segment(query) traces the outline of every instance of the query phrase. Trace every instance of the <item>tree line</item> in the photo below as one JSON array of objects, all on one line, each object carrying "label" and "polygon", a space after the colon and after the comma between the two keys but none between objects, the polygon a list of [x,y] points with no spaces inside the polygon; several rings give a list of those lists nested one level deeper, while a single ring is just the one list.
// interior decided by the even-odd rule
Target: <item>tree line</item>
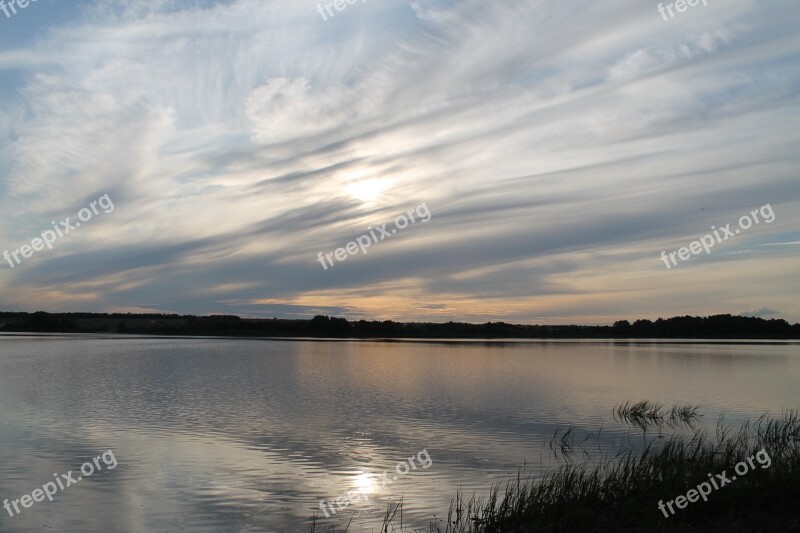
[{"label": "tree line", "polygon": [[345,338],[503,339],[548,338],[715,338],[738,339],[800,339],[800,324],[793,325],[782,319],[767,319],[726,314],[705,317],[683,316],[655,320],[639,319],[632,323],[626,320],[617,321],[612,326],[572,325],[531,325],[496,322],[477,324],[454,322],[441,323],[350,320],[343,318],[318,315],[311,319],[251,319],[230,315],[199,316],[170,314],[92,313],[0,312],[0,331],[86,333],[112,332],[175,335],[200,335],[284,337]]}]

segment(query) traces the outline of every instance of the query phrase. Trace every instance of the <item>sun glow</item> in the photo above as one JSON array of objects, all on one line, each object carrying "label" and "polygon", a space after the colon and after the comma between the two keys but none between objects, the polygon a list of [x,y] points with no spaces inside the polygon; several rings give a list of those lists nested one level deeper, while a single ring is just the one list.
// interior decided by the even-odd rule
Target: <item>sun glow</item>
[{"label": "sun glow", "polygon": [[384,191],[386,187],[384,183],[378,180],[370,179],[352,182],[347,188],[347,192],[354,197],[364,202],[373,202],[377,200]]},{"label": "sun glow", "polygon": [[355,482],[355,488],[362,493],[366,495],[372,493],[377,489],[377,485],[373,477],[370,473],[361,473],[356,477]]}]

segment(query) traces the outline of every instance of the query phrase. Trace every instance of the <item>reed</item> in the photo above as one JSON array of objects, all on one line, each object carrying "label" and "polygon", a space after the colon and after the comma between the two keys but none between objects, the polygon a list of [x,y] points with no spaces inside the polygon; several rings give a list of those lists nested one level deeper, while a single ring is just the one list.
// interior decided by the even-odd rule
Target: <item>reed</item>
[{"label": "reed", "polygon": [[[698,430],[689,438],[671,438],[665,441],[651,440],[641,451],[628,450],[602,464],[593,466],[566,464],[537,480],[523,481],[519,478],[503,485],[494,486],[487,497],[465,498],[461,493],[453,499],[446,524],[435,524],[435,532],[456,533],[605,531],[800,531],[800,420],[795,410],[778,417],[763,416],[732,431],[719,424],[712,436]],[[758,467],[711,494],[706,502],[700,500],[668,517],[664,516],[657,505],[660,500],[671,500],[709,479],[707,475],[733,471],[734,465],[764,449],[772,460],[768,468]],[[660,411],[650,404],[644,415]]]},{"label": "reed", "polygon": [[673,426],[684,424],[692,427],[699,418],[700,406],[690,405],[675,405],[666,410],[662,404],[644,400],[635,403],[626,402],[614,408],[613,415],[619,421],[635,425],[644,430],[654,426],[659,427],[665,425]]}]

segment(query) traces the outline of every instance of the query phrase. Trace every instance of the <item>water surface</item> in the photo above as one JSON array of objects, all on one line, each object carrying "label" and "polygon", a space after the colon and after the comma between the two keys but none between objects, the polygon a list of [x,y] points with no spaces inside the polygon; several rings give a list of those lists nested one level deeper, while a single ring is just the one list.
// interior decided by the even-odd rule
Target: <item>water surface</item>
[{"label": "water surface", "polygon": [[[637,438],[638,432],[614,420],[610,411],[622,401],[648,399],[664,403],[700,403],[704,422],[713,427],[719,417],[733,426],[747,418],[800,407],[800,343],[766,343],[577,341],[487,342],[413,342],[303,341],[105,336],[0,336],[0,499],[17,499],[105,451],[112,449],[119,466],[103,470],[12,518],[0,508],[0,531],[307,531],[321,500],[359,494],[353,505],[331,518],[354,522],[349,531],[379,531],[386,504],[404,498],[404,527],[426,529],[430,521],[441,519],[457,490],[480,491],[523,470],[532,477],[557,463],[548,446],[555,432],[574,426],[576,435],[595,435],[587,446],[594,461],[608,450]],[[425,451],[431,463],[398,467]]]}]

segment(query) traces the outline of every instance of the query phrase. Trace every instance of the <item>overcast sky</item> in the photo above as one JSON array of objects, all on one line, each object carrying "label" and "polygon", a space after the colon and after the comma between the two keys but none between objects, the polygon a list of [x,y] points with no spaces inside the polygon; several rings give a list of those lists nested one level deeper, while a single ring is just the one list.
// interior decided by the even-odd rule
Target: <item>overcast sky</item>
[{"label": "overcast sky", "polygon": [[[687,314],[746,313],[800,322],[800,8],[796,0],[709,0],[665,20],[652,0],[365,0],[323,18],[315,0],[163,1],[93,1],[39,0],[0,21],[0,251],[14,252],[51,228],[107,193],[114,205],[30,257],[0,264],[0,310],[143,311],[298,318],[321,313],[356,318],[589,324]],[[318,252],[329,253],[424,202],[432,216],[326,269],[318,261]],[[660,256],[683,247],[768,203],[776,216],[668,269]]]}]

